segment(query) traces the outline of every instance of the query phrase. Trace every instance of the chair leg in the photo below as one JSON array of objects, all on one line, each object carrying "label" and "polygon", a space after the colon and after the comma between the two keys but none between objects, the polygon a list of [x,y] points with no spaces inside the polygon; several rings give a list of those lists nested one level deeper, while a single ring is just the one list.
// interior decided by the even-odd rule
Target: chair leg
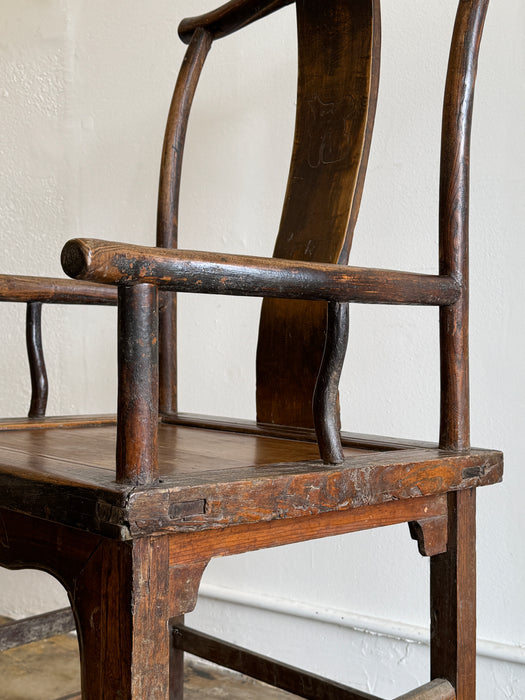
[{"label": "chair leg", "polygon": [[145,700],[169,700],[169,578],[167,558],[167,538],[146,538],[130,542],[102,541],[78,576],[71,591],[71,598],[78,626],[81,661],[82,700]]},{"label": "chair leg", "polygon": [[457,700],[475,700],[476,674],[476,559],[475,538],[476,493],[474,489],[448,494],[449,523],[448,528],[448,547],[445,553],[431,557],[431,678],[445,678],[455,687]]},{"label": "chair leg", "polygon": [[184,651],[177,648],[173,642],[173,626],[184,624],[184,616],[179,616],[170,620],[170,691],[169,700],[183,700],[184,694]]}]

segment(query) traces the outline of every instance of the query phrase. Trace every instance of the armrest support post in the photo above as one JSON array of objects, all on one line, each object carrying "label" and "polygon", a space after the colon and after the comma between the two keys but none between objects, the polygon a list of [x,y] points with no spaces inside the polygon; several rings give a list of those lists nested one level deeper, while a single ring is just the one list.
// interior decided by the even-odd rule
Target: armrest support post
[{"label": "armrest support post", "polygon": [[328,308],[327,325],[324,352],[313,396],[313,412],[314,424],[321,457],[325,464],[340,464],[345,460],[341,443],[339,411],[338,388],[347,347],[349,331],[349,305],[330,302]]},{"label": "armrest support post", "polygon": [[119,287],[118,314],[118,387],[116,477],[118,482],[137,485],[156,482],[159,478],[157,437],[158,429],[158,303],[156,286],[148,284]]},{"label": "armrest support post", "polygon": [[48,397],[48,382],[43,350],[42,339],[41,324],[42,302],[31,302],[27,304],[26,319],[26,343],[31,380],[32,393],[30,406],[28,414],[28,418],[38,418],[45,415]]}]

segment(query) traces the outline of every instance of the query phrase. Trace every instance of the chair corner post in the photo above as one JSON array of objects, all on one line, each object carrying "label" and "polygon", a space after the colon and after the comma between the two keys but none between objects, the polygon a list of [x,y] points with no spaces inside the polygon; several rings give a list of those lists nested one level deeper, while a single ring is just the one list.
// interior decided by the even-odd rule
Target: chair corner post
[{"label": "chair corner post", "polygon": [[118,300],[118,399],[117,422],[116,477],[118,482],[138,485],[156,482],[159,478],[158,461],[158,297],[156,285],[138,284],[131,286],[120,286]]}]

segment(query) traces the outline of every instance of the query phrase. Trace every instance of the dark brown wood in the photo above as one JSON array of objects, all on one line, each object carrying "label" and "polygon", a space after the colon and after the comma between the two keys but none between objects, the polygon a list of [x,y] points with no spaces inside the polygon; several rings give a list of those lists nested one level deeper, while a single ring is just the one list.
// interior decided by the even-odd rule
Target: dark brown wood
[{"label": "dark brown wood", "polygon": [[436,679],[426,685],[402,695],[395,700],[455,700],[456,698],[455,692],[453,687],[448,681],[441,679]]},{"label": "dark brown wood", "polygon": [[[361,198],[377,100],[380,41],[379,0],[297,0],[299,71],[295,141],[281,223],[273,259],[168,249],[176,245],[181,164],[188,118],[197,82],[212,41],[288,4],[288,0],[233,0],[217,10],[182,23],[180,33],[190,44],[173,97],[164,144],[159,201],[157,249],[85,239],[69,242],[63,252],[63,266],[71,275],[119,285],[119,389],[117,429],[105,419],[37,418],[0,421],[0,564],[12,568],[35,567],[53,574],[65,585],[73,605],[81,650],[83,699],[178,700],[182,697],[182,649],[169,648],[169,621],[193,609],[202,573],[211,558],[399,523],[408,522],[422,554],[431,557],[431,683],[402,697],[423,700],[475,700],[475,489],[502,479],[502,453],[469,448],[468,429],[467,258],[469,138],[477,56],[488,0],[459,0],[445,94],[442,144],[439,276],[346,266]],[[440,445],[349,435],[339,436],[337,384],[346,345],[347,319],[341,305],[349,302],[440,305],[442,403]],[[176,414],[175,291],[265,296],[257,355],[257,424]],[[27,301],[35,314],[40,303],[115,303],[116,288],[81,282],[0,276],[0,300]],[[317,697],[367,697],[218,642],[184,631],[191,644],[238,666],[306,693],[317,684]],[[319,459],[314,439],[312,395],[321,368],[314,410],[324,463]],[[163,353],[159,419],[157,347]],[[162,337],[157,328],[157,287],[161,294]],[[37,331],[31,343],[38,356]]]},{"label": "dark brown wood", "polygon": [[167,537],[143,538],[133,542],[119,542],[0,509],[0,564],[8,568],[39,568],[52,574],[62,582],[69,594],[77,624],[81,661],[82,697],[90,700],[119,698],[123,700],[169,700],[169,621],[173,609],[182,608],[191,597],[196,598],[196,592],[189,589],[199,583],[194,574],[198,569],[193,565],[186,567],[178,566],[173,574],[168,567],[168,541]]},{"label": "dark brown wood", "polygon": [[76,415],[74,416],[52,416],[33,418],[24,417],[16,418],[8,418],[0,419],[0,432],[7,431],[27,430],[28,428],[35,429],[60,428],[64,429],[69,428],[90,427],[102,425],[116,425],[116,415],[90,415],[88,416]]},{"label": "dark brown wood", "polygon": [[[176,84],[170,108],[165,132],[160,177],[157,219],[157,247],[176,248],[178,237],[178,212],[183,155],[188,121],[195,92],[205,60],[211,46],[211,35],[204,30],[198,29],[194,33],[182,65]],[[176,411],[177,406],[177,364],[176,341],[176,299],[174,295],[161,293],[159,313],[159,407],[160,413]]]},{"label": "dark brown wood", "polygon": [[42,306],[41,302],[31,302],[27,304],[26,321],[26,343],[31,380],[32,392],[30,406],[28,414],[28,418],[39,418],[45,415],[48,397],[48,383],[42,341],[42,335],[41,318]]},{"label": "dark brown wood", "polygon": [[448,519],[446,514],[443,515],[430,517],[415,521],[409,523],[410,532],[413,539],[417,541],[420,554],[423,556],[433,556],[447,551],[448,533]]},{"label": "dark brown wood", "polygon": [[183,700],[184,694],[184,652],[173,644],[173,627],[177,625],[184,625],[184,616],[180,616],[170,620],[170,652],[169,675],[169,692],[170,690],[169,700]]},{"label": "dark brown wood", "polygon": [[118,335],[118,395],[116,467],[117,481],[121,483],[140,484],[153,483],[158,480],[157,426],[158,422],[158,303],[156,287],[146,284],[119,288]]},{"label": "dark brown wood", "polygon": [[[316,435],[313,429],[259,423],[254,421],[184,413],[179,412],[175,414],[163,415],[162,421],[169,424],[239,433],[282,438],[286,439],[312,442],[316,440]],[[362,449],[369,449],[375,451],[387,451],[412,448],[438,448],[438,442],[422,441],[346,432],[342,430],[341,439],[343,447]]]},{"label": "dark brown wood", "polygon": [[199,28],[203,28],[211,34],[214,39],[221,38],[238,30],[257,20],[262,18],[281,8],[293,2],[293,0],[232,0],[217,9],[200,16],[184,19],[179,26],[179,35],[183,42],[188,43]]},{"label": "dark brown wood", "polygon": [[[295,137],[287,189],[279,232],[274,252],[275,258],[346,264],[359,208],[366,169],[376,107],[380,57],[380,9],[378,0],[307,2],[296,2],[298,34],[298,92]],[[264,299],[262,307],[257,351],[256,390],[257,420],[261,422],[313,428],[312,399],[324,348],[324,333],[326,326],[326,304]]]},{"label": "dark brown wood", "polygon": [[435,275],[290,260],[184,250],[169,250],[91,239],[73,239],[66,244],[62,252],[63,269],[73,277],[101,280],[109,284],[131,284],[139,282],[151,284],[173,291],[248,296],[381,304],[436,305],[453,304],[459,292],[457,283],[451,278]]},{"label": "dark brown wood", "polygon": [[195,93],[205,60],[211,47],[211,37],[207,31],[198,28],[193,36],[183,61],[175,87],[168,116],[164,139],[160,175],[157,217],[157,247],[176,248],[178,239],[178,214],[183,156],[188,122]]},{"label": "dark brown wood", "polygon": [[349,312],[348,305],[329,303],[328,308],[327,326],[324,353],[313,397],[313,413],[315,429],[321,457],[326,464],[341,464],[344,460],[344,454],[341,442],[338,394],[338,387],[348,341],[348,334]]},{"label": "dark brown wood", "polygon": [[233,644],[224,642],[211,636],[182,625],[175,625],[172,631],[172,638],[174,647],[233,670],[240,672],[248,676],[282,689],[299,697],[311,700],[381,700],[376,696],[353,689],[272,659]]},{"label": "dark brown wood", "polygon": [[440,445],[445,448],[460,449],[470,445],[469,405],[468,290],[469,269],[468,264],[469,184],[470,142],[474,91],[480,42],[489,0],[460,0],[458,7],[450,54],[444,100],[441,155],[439,228],[440,232],[440,274],[454,277],[461,286],[461,296],[452,306],[440,309],[441,379],[441,406]]},{"label": "dark brown wood", "polygon": [[448,551],[431,558],[430,578],[431,596],[431,677],[447,679],[455,688],[457,700],[474,700],[476,687],[476,524],[475,520],[476,489],[448,494]]},{"label": "dark brown wood", "polygon": [[169,608],[169,582],[165,561],[166,539],[157,538],[153,540],[142,539],[132,543],[118,543],[102,540],[82,570],[75,576],[72,600],[78,623],[82,673],[82,696],[86,698],[111,698],[169,700],[169,634],[168,630]]},{"label": "dark brown wood", "polygon": [[70,632],[75,629],[75,623],[71,608],[62,609],[27,618],[15,620],[7,623],[0,626],[0,652],[39,640]]},{"label": "dark brown wood", "polygon": [[78,304],[117,305],[117,290],[109,285],[102,285],[89,282],[73,282],[68,279],[5,275],[0,275],[0,301],[11,302],[38,302],[60,304]]}]

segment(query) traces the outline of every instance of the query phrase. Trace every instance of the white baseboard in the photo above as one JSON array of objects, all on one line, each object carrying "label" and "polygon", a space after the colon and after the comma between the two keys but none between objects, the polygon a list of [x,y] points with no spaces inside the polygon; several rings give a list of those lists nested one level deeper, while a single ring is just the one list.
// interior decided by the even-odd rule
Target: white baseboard
[{"label": "white baseboard", "polygon": [[[311,621],[315,621],[350,629],[357,632],[404,641],[410,643],[429,645],[429,632],[426,628],[385,619],[380,619],[342,610],[319,608],[307,603],[228,588],[211,584],[202,584],[198,596],[214,601],[236,605]],[[477,654],[482,657],[503,662],[525,665],[525,647],[511,645],[489,640],[477,639]]]}]

